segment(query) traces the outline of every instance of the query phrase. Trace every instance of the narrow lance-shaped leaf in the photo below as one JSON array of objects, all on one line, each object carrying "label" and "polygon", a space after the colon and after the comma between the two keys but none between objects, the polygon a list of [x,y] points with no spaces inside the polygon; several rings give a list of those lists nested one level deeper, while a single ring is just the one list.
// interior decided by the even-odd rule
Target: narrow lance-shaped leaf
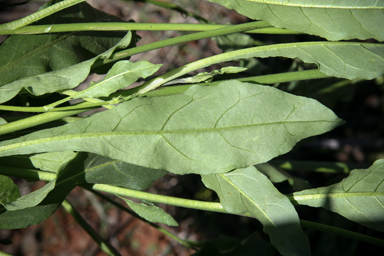
[{"label": "narrow lance-shaped leaf", "polygon": [[209,188],[214,190],[218,195],[225,210],[231,213],[240,214],[248,213],[259,220],[264,225],[264,232],[270,236],[271,242],[279,251],[283,255],[310,255],[309,241],[303,232],[300,225],[300,221],[295,209],[287,197],[279,192],[267,178],[254,167],[252,166],[244,169],[238,169],[225,174],[202,175],[202,182]]},{"label": "narrow lance-shaped leaf", "polygon": [[[130,44],[132,37],[132,33],[128,32],[126,36],[122,32],[100,33],[99,32],[86,32],[66,33],[39,35],[14,35],[7,39],[0,47],[0,74],[1,78],[0,85],[0,103],[7,101],[19,93],[23,88],[32,94],[37,96],[52,92],[74,88],[88,76],[91,67],[96,60],[100,58],[108,58],[116,48],[125,48]],[[61,22],[65,22],[122,21],[114,16],[113,17],[95,9],[86,3],[81,4],[71,7],[40,21],[43,24],[57,24]]]},{"label": "narrow lance-shaped leaf", "polygon": [[219,85],[210,87],[197,85],[192,86],[182,94],[150,98],[137,98],[121,104],[113,109],[93,115],[89,118],[55,128],[39,131],[16,139],[0,142],[0,156],[46,152],[54,152],[67,150],[91,152],[129,163],[156,169],[161,169],[180,174],[191,173],[205,174],[226,172],[236,168],[245,167],[251,164],[262,163],[289,151],[298,140],[326,132],[343,123],[332,111],[314,100],[289,94],[270,87],[233,81],[220,83]]},{"label": "narrow lance-shaped leaf", "polygon": [[357,38],[363,40],[373,38],[383,42],[384,38],[384,32],[383,28],[384,20],[384,1],[380,0],[347,1],[343,0],[242,0],[208,0],[234,10],[252,19],[268,21],[274,26],[324,37],[330,40],[344,40]]},{"label": "narrow lance-shaped leaf", "polygon": [[154,205],[149,205],[142,203],[137,203],[125,198],[121,197],[119,198],[123,199],[128,205],[128,206],[140,216],[145,219],[151,222],[162,223],[166,224],[170,226],[178,226],[178,223],[174,220],[172,216],[167,213],[162,209]]},{"label": "narrow lance-shaped leaf", "polygon": [[384,160],[378,160],[368,169],[357,169],[352,171],[349,176],[338,183],[326,187],[322,187],[293,193],[293,198],[299,205],[306,205],[314,207],[321,207],[337,213],[353,221],[373,229],[384,231]]},{"label": "narrow lance-shaped leaf", "polygon": [[120,89],[127,87],[136,81],[139,77],[145,78],[153,74],[160,68],[162,64],[153,64],[149,62],[145,61],[140,61],[135,63],[128,61],[119,61],[112,67],[106,76],[102,81],[95,83],[91,83],[90,87],[86,89],[75,94],[72,98],[89,98],[106,97]]}]

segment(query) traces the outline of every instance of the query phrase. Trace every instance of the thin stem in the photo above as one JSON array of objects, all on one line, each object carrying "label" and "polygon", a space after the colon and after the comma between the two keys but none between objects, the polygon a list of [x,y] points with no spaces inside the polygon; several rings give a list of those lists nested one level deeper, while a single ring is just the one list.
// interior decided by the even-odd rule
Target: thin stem
[{"label": "thin stem", "polygon": [[[69,111],[55,112],[49,112],[37,115],[5,124],[0,126],[0,135],[1,135],[25,129],[53,121],[66,117],[74,115],[93,109],[94,108],[81,108],[83,109],[78,109]],[[76,106],[81,106],[81,103]],[[87,104],[89,103],[85,103],[83,104]]]},{"label": "thin stem", "polygon": [[[27,26],[17,29],[0,30],[0,35],[26,35],[37,34],[60,33],[65,32],[88,31],[127,31],[131,30],[140,31],[191,31],[195,32],[200,31],[208,31],[223,28],[229,28],[237,25],[202,24],[176,23],[142,23],[120,22],[96,22],[92,23],[75,23],[63,24],[41,25],[33,25]],[[264,28],[253,29],[245,32],[247,33],[264,34],[299,34],[299,32],[272,27],[269,23],[260,20],[260,24],[265,24]]]},{"label": "thin stem", "polygon": [[277,50],[290,48],[295,47],[299,47],[302,45],[308,45],[317,44],[317,42],[308,42],[304,43],[290,43],[274,45],[270,45],[255,47],[248,48],[224,53],[202,59],[185,65],[179,68],[173,70],[147,82],[129,91],[132,95],[127,97],[127,99],[141,95],[153,90],[170,81],[186,74],[193,71],[218,63],[248,58],[255,57],[266,57],[270,56],[267,51],[275,52]]},{"label": "thin stem", "polygon": [[64,200],[62,204],[63,207],[75,220],[91,237],[99,246],[102,251],[109,255],[116,256],[121,254],[111,245],[102,238],[87,222],[71,204],[66,200]]},{"label": "thin stem", "polygon": [[114,62],[120,59],[126,58],[133,55],[164,47],[186,42],[192,41],[219,36],[235,33],[247,31],[259,28],[264,28],[270,26],[268,23],[261,21],[257,21],[228,27],[190,34],[164,40],[157,42],[147,44],[115,53],[111,58],[102,62],[105,64],[110,62]]},{"label": "thin stem", "polygon": [[136,198],[141,200],[145,200],[150,201],[155,203],[168,204],[181,207],[210,211],[224,213],[229,213],[224,210],[223,206],[219,203],[198,201],[173,197],[154,194],[146,192],[140,191],[124,188],[108,185],[102,184],[92,184],[91,189],[119,195],[124,196]]},{"label": "thin stem", "polygon": [[384,240],[383,240],[365,235],[355,232],[340,228],[323,224],[319,223],[312,222],[304,220],[300,220],[302,226],[306,228],[309,228],[329,233],[334,234],[345,237],[357,240],[384,247]]},{"label": "thin stem", "polygon": [[5,30],[11,30],[23,27],[50,15],[54,13],[64,9],[82,2],[87,1],[85,0],[64,0],[62,1],[57,3],[53,5],[43,9],[28,16],[18,20],[7,23],[0,25],[0,31]]},{"label": "thin stem", "polygon": [[[64,107],[51,108],[43,107],[24,107],[16,106],[0,105],[0,110],[6,111],[27,112],[64,112],[76,110],[84,110],[82,111],[88,110],[91,108],[106,106],[119,103],[119,101],[115,100],[113,100],[109,102],[104,102],[86,103],[82,104],[82,105],[78,104],[70,106]],[[56,104],[51,104],[54,105]]]},{"label": "thin stem", "polygon": [[164,234],[171,238],[175,240],[187,248],[196,249],[195,245],[190,243],[186,240],[184,240],[178,237],[174,234],[167,230],[162,228],[156,224],[148,221],[137,214],[131,210],[117,202],[99,192],[85,187],[85,189],[86,189],[102,198],[118,208],[141,220],[142,221],[153,227]]},{"label": "thin stem", "polygon": [[[294,81],[325,78],[331,77],[327,75],[316,69],[311,70],[298,71],[283,73],[274,74],[258,76],[239,78],[227,80],[226,81],[238,80],[244,82],[251,82],[261,84],[271,84],[289,82]],[[159,89],[145,93],[146,97],[152,97],[172,95],[182,93],[194,84],[188,84],[186,85],[180,85],[160,87]],[[109,98],[115,98],[120,96],[124,98],[130,95],[132,93],[128,91],[123,91],[112,94]],[[201,83],[207,85],[216,85],[224,81],[216,81],[208,83]]]}]

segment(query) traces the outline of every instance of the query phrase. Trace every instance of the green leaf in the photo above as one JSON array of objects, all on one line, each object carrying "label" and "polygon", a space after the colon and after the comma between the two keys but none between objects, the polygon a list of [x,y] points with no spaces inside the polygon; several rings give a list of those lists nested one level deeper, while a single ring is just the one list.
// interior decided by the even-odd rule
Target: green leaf
[{"label": "green leaf", "polygon": [[209,0],[209,1],[220,4],[230,9],[233,9],[242,14],[252,19],[266,21],[278,28],[286,28],[292,30],[324,37],[330,40],[344,40],[357,38],[363,40],[373,38],[383,42],[384,38],[384,32],[381,25],[384,24],[384,2],[375,0],[348,1],[340,0],[289,0]]},{"label": "green leaf", "polygon": [[89,156],[85,162],[85,182],[90,183],[107,184],[117,186],[138,190],[143,190],[149,187],[153,182],[166,174],[167,172],[163,170],[152,169],[140,166],[134,165],[106,157],[101,156],[94,154],[89,154]]},{"label": "green leaf", "polygon": [[113,66],[103,80],[99,82],[91,84],[89,88],[86,89],[75,94],[73,98],[89,98],[106,97],[120,89],[127,87],[136,81],[139,77],[145,78],[153,74],[160,68],[162,64],[153,64],[149,62],[145,61],[140,61],[135,63],[128,61],[120,61],[113,65]]},{"label": "green leaf", "polygon": [[170,226],[178,226],[178,223],[174,220],[172,216],[167,213],[162,209],[154,205],[149,205],[142,203],[137,203],[123,197],[118,196],[122,199],[127,203],[130,208],[134,211],[141,217],[151,222],[162,223],[166,224]]},{"label": "green leaf", "polygon": [[2,204],[3,205],[16,200],[19,198],[20,198],[20,193],[18,188],[16,184],[15,185],[11,178],[8,177],[3,175],[0,175],[0,204]]},{"label": "green leaf", "polygon": [[87,151],[137,165],[157,169],[161,169],[180,174],[191,173],[205,174],[226,172],[230,170],[268,161],[272,158],[287,152],[301,139],[326,132],[343,123],[333,112],[314,100],[289,94],[270,87],[233,81],[220,83],[216,86],[192,86],[182,94],[161,97],[145,98],[137,98],[121,104],[113,109],[96,114],[89,118],[55,128],[39,131],[16,139],[0,142],[0,156],[46,152],[70,151]]},{"label": "green leaf", "polygon": [[263,224],[264,228],[264,232],[270,236],[271,243],[284,255],[310,255],[309,241],[301,229],[299,217],[289,199],[278,191],[268,179],[254,167],[253,166],[243,169],[237,169],[229,173],[223,174],[202,175],[202,181],[208,188],[212,189],[218,194],[221,203],[226,211],[236,214],[242,214],[249,213]]},{"label": "green leaf", "polygon": [[[127,47],[131,41],[132,35],[130,31],[126,36],[120,32],[105,32],[101,33],[95,32],[79,32],[75,33],[62,33],[38,35],[18,35],[12,36],[3,43],[0,48],[0,75],[2,78],[0,82],[0,103],[4,102],[12,98],[20,92],[23,88],[32,94],[37,96],[52,92],[74,88],[88,76],[91,67],[98,58],[108,58],[113,52],[117,48]],[[93,8],[86,3],[81,4],[71,7],[41,21],[40,24],[55,24],[75,22],[107,21],[121,21],[117,18],[106,14]]]},{"label": "green leaf", "polygon": [[6,120],[0,117],[0,125],[6,124],[8,122]]},{"label": "green leaf", "polygon": [[293,198],[299,205],[306,205],[314,207],[321,207],[337,213],[350,220],[379,231],[384,231],[384,187],[383,183],[384,171],[384,160],[377,160],[369,169],[358,169],[351,171],[348,177],[344,179],[340,182],[326,187],[322,187],[293,193]]}]

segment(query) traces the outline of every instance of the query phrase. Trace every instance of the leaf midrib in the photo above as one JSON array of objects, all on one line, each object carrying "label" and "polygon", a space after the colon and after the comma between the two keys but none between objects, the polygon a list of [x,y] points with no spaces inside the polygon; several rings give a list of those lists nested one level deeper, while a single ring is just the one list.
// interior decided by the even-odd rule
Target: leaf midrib
[{"label": "leaf midrib", "polygon": [[293,199],[298,202],[306,200],[317,200],[322,199],[337,198],[341,198],[362,197],[369,197],[384,196],[384,191],[382,192],[349,192],[329,193],[320,193],[316,194],[300,195],[293,195]]},{"label": "leaf midrib", "polygon": [[244,129],[255,126],[275,125],[291,123],[306,123],[310,122],[315,123],[320,123],[325,122],[334,123],[338,120],[310,120],[308,121],[284,121],[264,123],[243,125],[239,126],[215,127],[210,128],[194,129],[166,130],[130,131],[121,131],[99,132],[91,132],[77,133],[65,135],[61,135],[29,140],[19,142],[10,144],[4,146],[0,146],[0,153],[5,151],[14,149],[20,147],[43,143],[73,139],[84,138],[88,138],[108,136],[118,136],[141,135],[153,135],[176,134],[198,133],[217,132],[226,130],[237,129]]}]

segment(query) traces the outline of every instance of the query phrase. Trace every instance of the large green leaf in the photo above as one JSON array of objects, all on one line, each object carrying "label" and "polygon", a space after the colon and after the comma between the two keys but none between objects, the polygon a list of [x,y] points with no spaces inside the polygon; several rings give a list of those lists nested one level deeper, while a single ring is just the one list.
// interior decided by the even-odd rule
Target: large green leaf
[{"label": "large green leaf", "polygon": [[340,182],[327,187],[322,187],[293,193],[293,198],[298,204],[324,208],[337,213],[351,220],[376,230],[384,231],[384,160],[378,160],[368,169],[357,169],[352,171],[349,176]]},{"label": "large green leaf", "polygon": [[18,188],[16,184],[15,185],[11,178],[8,177],[3,175],[0,175],[0,205],[3,204],[3,205],[13,201],[19,198],[20,198],[20,193]]},{"label": "large green leaf", "polygon": [[[131,31],[124,38],[124,33],[118,32],[77,32],[75,33],[61,33],[37,35],[18,35],[12,36],[3,43],[0,48],[0,102],[4,102],[12,98],[19,93],[22,88],[35,95],[41,95],[47,93],[73,88],[85,79],[89,73],[91,67],[98,58],[108,58],[116,48],[124,48],[128,46],[132,38]],[[81,4],[71,7],[42,20],[40,23],[45,24],[51,24],[100,21],[121,21],[117,18],[106,14],[93,8],[86,3]]]},{"label": "large green leaf", "polygon": [[252,19],[269,21],[273,26],[325,37],[330,40],[343,40],[356,38],[363,40],[373,38],[383,42],[384,38],[384,32],[383,28],[384,20],[384,0],[366,0],[356,1],[334,0],[208,0],[223,5],[229,9],[233,9],[246,16]]},{"label": "large green leaf", "polygon": [[166,224],[170,226],[178,226],[178,223],[174,220],[172,216],[167,213],[162,209],[154,205],[149,205],[142,203],[137,203],[125,198],[121,197],[119,198],[122,198],[128,205],[128,206],[140,216],[145,219],[151,222],[162,223]]},{"label": "large green leaf", "polygon": [[254,167],[252,166],[244,169],[237,169],[229,173],[223,174],[202,175],[203,183],[209,188],[214,190],[218,195],[225,210],[231,213],[240,214],[248,213],[259,220],[264,225],[264,232],[270,236],[271,242],[279,251],[282,255],[310,255],[309,241],[301,229],[299,217],[289,199],[278,191],[268,179]]},{"label": "large green leaf", "polygon": [[[68,151],[64,152],[56,152],[39,154],[31,156],[29,158],[34,167],[44,171],[50,172],[57,173],[61,170],[71,161],[76,157],[77,153],[71,151]],[[28,166],[24,167],[28,169]]]},{"label": "large green leaf", "polygon": [[162,64],[153,64],[149,62],[145,61],[140,61],[135,63],[128,61],[119,61],[112,67],[106,76],[102,81],[95,83],[91,83],[90,87],[86,89],[75,94],[73,98],[87,98],[106,97],[120,89],[122,89],[130,85],[134,82],[140,77],[145,78],[153,74],[160,68]]},{"label": "large green leaf", "polygon": [[113,109],[93,115],[89,118],[55,128],[39,131],[16,139],[0,142],[0,156],[45,152],[70,151],[86,151],[138,165],[156,169],[162,169],[179,174],[192,173],[208,174],[213,173],[223,173],[234,169],[268,161],[272,158],[289,151],[299,140],[329,131],[342,123],[333,112],[315,100],[292,95],[270,87],[233,81],[220,83],[216,86],[206,86],[194,85],[182,94],[150,98],[137,98],[121,104]]}]

